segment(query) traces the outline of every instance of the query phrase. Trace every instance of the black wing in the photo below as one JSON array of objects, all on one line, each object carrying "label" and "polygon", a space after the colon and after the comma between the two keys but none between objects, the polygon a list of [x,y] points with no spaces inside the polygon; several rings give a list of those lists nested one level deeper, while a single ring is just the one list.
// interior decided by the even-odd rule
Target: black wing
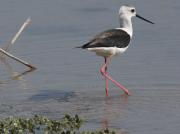
[{"label": "black wing", "polygon": [[91,40],[87,43],[80,47],[84,49],[88,48],[101,47],[115,47],[122,48],[127,47],[131,39],[129,34],[126,32],[120,29],[112,29],[105,31],[96,36]]}]

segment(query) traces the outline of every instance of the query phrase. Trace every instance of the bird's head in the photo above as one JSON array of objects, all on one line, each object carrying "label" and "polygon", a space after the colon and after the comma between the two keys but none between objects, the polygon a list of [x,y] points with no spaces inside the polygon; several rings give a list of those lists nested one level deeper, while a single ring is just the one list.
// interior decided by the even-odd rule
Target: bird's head
[{"label": "bird's head", "polygon": [[134,6],[123,5],[125,6],[121,6],[119,10],[119,16],[122,17],[130,18],[131,19],[133,17],[137,17],[149,23],[154,24],[154,23],[142,17],[136,13],[136,10]]},{"label": "bird's head", "polygon": [[136,11],[135,7],[131,6],[129,6],[123,5],[125,6],[121,6],[119,10],[119,15],[121,15],[119,16],[124,15],[131,18],[132,17],[136,16]]}]

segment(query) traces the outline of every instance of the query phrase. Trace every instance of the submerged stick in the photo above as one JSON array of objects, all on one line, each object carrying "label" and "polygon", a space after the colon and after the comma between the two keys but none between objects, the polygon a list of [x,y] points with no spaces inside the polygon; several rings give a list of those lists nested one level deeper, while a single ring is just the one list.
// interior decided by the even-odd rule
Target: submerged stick
[{"label": "submerged stick", "polygon": [[14,44],[17,39],[18,39],[20,35],[26,27],[30,24],[31,20],[30,16],[23,24],[20,28],[19,30],[14,36],[11,40],[9,44],[6,46],[4,50],[7,51],[9,51],[7,50],[11,47],[10,46]]},{"label": "submerged stick", "polygon": [[0,52],[1,52],[5,55],[19,62],[32,69],[36,69],[37,68],[27,62],[20,59],[21,58],[16,57],[11,54],[0,48]]}]

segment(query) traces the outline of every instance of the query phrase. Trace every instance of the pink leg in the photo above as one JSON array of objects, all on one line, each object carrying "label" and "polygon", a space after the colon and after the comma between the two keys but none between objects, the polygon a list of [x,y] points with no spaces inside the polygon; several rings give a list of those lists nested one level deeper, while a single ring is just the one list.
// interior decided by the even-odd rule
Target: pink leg
[{"label": "pink leg", "polygon": [[101,68],[100,70],[101,74],[103,74],[106,78],[110,80],[116,85],[120,88],[128,95],[130,95],[129,91],[123,86],[109,76],[105,70],[105,69],[107,66],[109,58],[106,58],[106,62],[105,63]]},{"label": "pink leg", "polygon": [[[106,92],[106,96],[108,96],[108,89],[109,91],[108,81],[107,77],[105,77],[105,81],[106,87],[105,88]],[[103,58],[105,59],[105,64],[108,64],[107,58]],[[107,65],[105,68],[105,72],[107,75]]]}]

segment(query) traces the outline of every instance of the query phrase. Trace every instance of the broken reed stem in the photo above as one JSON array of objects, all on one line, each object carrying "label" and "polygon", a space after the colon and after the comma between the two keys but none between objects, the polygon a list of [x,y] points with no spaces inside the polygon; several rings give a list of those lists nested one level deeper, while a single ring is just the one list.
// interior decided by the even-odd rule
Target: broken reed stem
[{"label": "broken reed stem", "polygon": [[0,52],[9,57],[19,62],[32,69],[36,69],[37,68],[27,62],[20,59],[21,58],[16,57],[11,54],[0,48]]},{"label": "broken reed stem", "polygon": [[18,32],[16,33],[8,45],[6,46],[4,50],[7,51],[9,51],[7,50],[11,47],[10,46],[14,44],[17,39],[18,39],[20,35],[27,26],[28,25],[29,25],[31,21],[30,16],[23,24],[20,28]]}]

